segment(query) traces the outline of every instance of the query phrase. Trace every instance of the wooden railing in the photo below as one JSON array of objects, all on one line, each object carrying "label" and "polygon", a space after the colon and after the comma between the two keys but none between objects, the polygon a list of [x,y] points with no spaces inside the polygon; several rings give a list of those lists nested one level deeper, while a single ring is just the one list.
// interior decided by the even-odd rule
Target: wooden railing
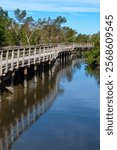
[{"label": "wooden railing", "polygon": [[73,51],[75,49],[90,49],[94,47],[95,46],[91,43],[74,43],[72,44],[53,44],[43,45],[25,46],[16,46],[0,47],[0,77],[6,75],[7,72],[9,71],[13,71],[14,69],[18,69],[19,67],[23,67],[32,65],[33,64],[37,64],[41,62],[46,62],[44,61],[52,60],[57,58],[58,54],[67,51]]}]

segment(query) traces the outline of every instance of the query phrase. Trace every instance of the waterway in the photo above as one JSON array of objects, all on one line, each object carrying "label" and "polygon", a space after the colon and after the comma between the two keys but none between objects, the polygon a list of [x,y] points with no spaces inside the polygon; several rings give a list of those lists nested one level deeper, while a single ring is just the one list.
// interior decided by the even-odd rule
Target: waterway
[{"label": "waterway", "polygon": [[44,76],[37,73],[37,82],[35,82],[35,78],[32,77],[28,82],[28,88],[24,88],[23,83],[16,84],[14,88],[14,95],[7,92],[4,92],[1,98],[0,107],[0,150],[100,150],[100,116],[99,91],[100,87],[99,82],[99,71],[87,71],[85,61],[82,59],[70,57],[65,59],[66,60],[56,62],[56,68],[55,66],[50,70],[46,72]]}]

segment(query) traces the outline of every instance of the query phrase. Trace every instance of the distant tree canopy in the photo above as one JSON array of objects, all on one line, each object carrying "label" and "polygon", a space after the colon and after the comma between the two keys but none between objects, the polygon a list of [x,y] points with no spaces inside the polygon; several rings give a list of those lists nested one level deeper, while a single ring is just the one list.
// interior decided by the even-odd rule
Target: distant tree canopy
[{"label": "distant tree canopy", "polygon": [[51,17],[41,19],[40,17],[37,21],[32,18],[32,17],[27,16],[27,14],[26,10],[24,10],[16,9],[14,12],[15,19],[8,16],[8,12],[3,10],[1,6],[0,8],[0,46],[15,45],[27,45],[45,43],[54,43],[69,42],[73,42],[77,33],[76,31],[71,28],[62,25],[67,22],[66,18],[61,16],[59,16],[54,19],[50,18]]},{"label": "distant tree canopy", "polygon": [[99,33],[91,35],[81,34],[79,33],[75,30],[69,27],[63,25],[67,22],[67,21],[65,17],[59,16],[54,19],[53,19],[49,17],[47,19],[45,18],[39,18],[38,20],[34,20],[32,16],[27,16],[27,14],[26,10],[22,10],[18,9],[14,10],[14,13],[15,19],[8,16],[8,12],[2,9],[2,7],[0,7],[0,47],[5,46],[12,45],[32,45],[48,43],[60,43],[79,42],[81,43],[92,42],[96,45],[95,46],[94,50],[86,54],[87,60],[87,61],[89,64],[90,65],[95,64],[95,65],[99,64],[99,58],[100,60],[99,53],[99,45],[100,41],[99,37],[100,37]]},{"label": "distant tree canopy", "polygon": [[14,10],[14,14],[15,18],[11,18],[8,16],[8,12],[2,9],[2,7],[0,7],[0,46],[11,45],[27,45],[45,43],[50,43],[77,42],[91,42],[94,37],[93,36],[95,35],[90,35],[80,34],[75,30],[69,27],[63,25],[67,22],[67,21],[65,17],[59,16],[54,19],[53,19],[49,17],[47,19],[45,18],[41,19],[40,17],[38,20],[34,20],[32,16],[27,16],[27,14],[26,10],[22,10],[18,9]]}]

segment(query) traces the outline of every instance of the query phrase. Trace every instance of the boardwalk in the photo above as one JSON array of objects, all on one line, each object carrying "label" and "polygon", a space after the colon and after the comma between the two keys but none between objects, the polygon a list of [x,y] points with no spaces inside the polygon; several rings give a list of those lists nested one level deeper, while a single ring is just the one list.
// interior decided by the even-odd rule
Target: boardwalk
[{"label": "boardwalk", "polygon": [[75,50],[75,49],[84,50],[88,50],[94,47],[95,46],[91,43],[81,44],[82,43],[77,44],[73,43],[74,44],[66,44],[68,45],[62,44],[52,44],[44,45],[26,46],[19,46],[1,47],[0,50],[0,77],[5,76],[9,71],[13,72],[15,70],[20,68],[21,67],[29,67],[33,64],[34,65],[38,64],[42,62],[51,61],[55,59],[62,53],[67,52],[71,52]]}]

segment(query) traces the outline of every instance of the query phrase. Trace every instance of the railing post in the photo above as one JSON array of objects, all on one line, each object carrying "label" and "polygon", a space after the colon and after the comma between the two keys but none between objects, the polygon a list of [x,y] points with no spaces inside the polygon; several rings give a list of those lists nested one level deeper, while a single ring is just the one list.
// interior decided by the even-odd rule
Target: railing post
[{"label": "railing post", "polygon": [[47,62],[49,59],[49,55],[48,51],[50,50],[50,46],[47,50]]},{"label": "railing post", "polygon": [[19,67],[19,49],[18,47],[17,54],[17,70]]},{"label": "railing post", "polygon": [[29,52],[28,61],[28,66],[30,66],[30,60],[31,48],[29,48]]},{"label": "railing post", "polygon": [[39,64],[41,61],[41,47],[39,47],[39,52],[38,56],[39,60]]},{"label": "railing post", "polygon": [[11,59],[11,71],[13,71],[14,67],[14,50],[13,48],[12,52],[11,56],[12,54]]},{"label": "railing post", "polygon": [[58,50],[59,46],[57,44],[56,51],[56,56],[57,54],[56,59],[59,53],[59,48]]},{"label": "railing post", "polygon": [[45,46],[43,49],[43,63],[45,59]]},{"label": "railing post", "polygon": [[22,67],[24,67],[25,63],[24,65],[25,59],[25,47],[23,50],[23,58],[22,63]]},{"label": "railing post", "polygon": [[5,72],[6,74],[8,70],[8,58],[9,50],[7,50],[6,53],[6,66],[5,69],[6,67]]},{"label": "railing post", "polygon": [[34,65],[36,62],[36,46],[34,49]]}]

